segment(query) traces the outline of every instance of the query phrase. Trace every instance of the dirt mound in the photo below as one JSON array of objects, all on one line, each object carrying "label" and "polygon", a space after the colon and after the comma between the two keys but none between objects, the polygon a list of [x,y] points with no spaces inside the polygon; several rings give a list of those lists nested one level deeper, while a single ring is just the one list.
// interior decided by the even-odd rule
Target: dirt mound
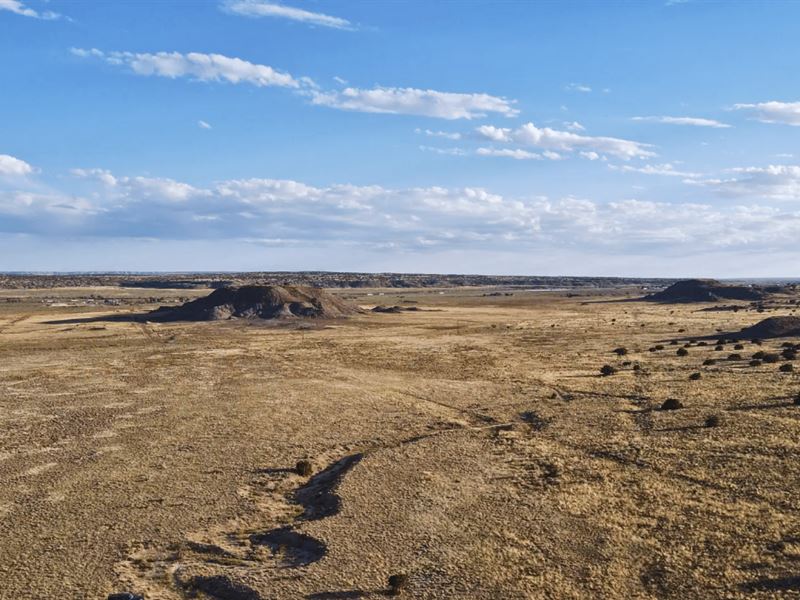
[{"label": "dirt mound", "polygon": [[742,330],[739,336],[746,338],[763,339],[794,336],[800,336],[800,317],[788,316],[778,316],[767,318],[752,326]]},{"label": "dirt mound", "polygon": [[306,286],[254,286],[226,287],[216,290],[207,296],[176,307],[163,307],[151,314],[153,320],[179,320],[198,321],[221,320],[233,318],[265,319],[306,318],[341,318],[360,312],[359,308],[344,301],[318,288]]},{"label": "dirt mound", "polygon": [[673,303],[715,302],[722,299],[733,300],[744,300],[748,301],[759,300],[764,297],[764,291],[759,288],[741,285],[728,285],[712,279],[691,279],[676,282],[664,290],[647,296],[643,299],[650,301]]}]

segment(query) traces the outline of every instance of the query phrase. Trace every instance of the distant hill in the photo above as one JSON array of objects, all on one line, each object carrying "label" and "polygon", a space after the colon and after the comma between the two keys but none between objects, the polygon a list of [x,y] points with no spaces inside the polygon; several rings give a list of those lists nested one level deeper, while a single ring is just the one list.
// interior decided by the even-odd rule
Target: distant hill
[{"label": "distant hill", "polygon": [[716,280],[710,279],[690,279],[676,282],[662,291],[644,297],[644,300],[658,302],[673,303],[715,302],[723,299],[730,300],[756,301],[764,298],[766,292],[761,288],[753,286],[724,284]]},{"label": "distant hill", "polygon": [[739,335],[741,337],[751,339],[764,339],[795,336],[800,336],[800,317],[790,316],[777,316],[765,319],[750,327],[743,329]]},{"label": "distant hill", "polygon": [[320,289],[307,286],[231,286],[218,289],[207,296],[186,303],[177,307],[163,307],[151,313],[150,318],[154,320],[175,321],[211,321],[235,318],[258,319],[314,318],[341,318],[360,312],[359,308]]}]

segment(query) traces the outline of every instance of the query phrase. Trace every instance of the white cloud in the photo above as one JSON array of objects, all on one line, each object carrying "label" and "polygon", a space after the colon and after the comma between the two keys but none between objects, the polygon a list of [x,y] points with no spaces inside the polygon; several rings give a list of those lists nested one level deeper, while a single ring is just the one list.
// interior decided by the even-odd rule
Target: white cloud
[{"label": "white cloud", "polygon": [[733,109],[752,111],[755,115],[757,120],[767,123],[775,123],[786,124],[794,126],[800,126],[800,102],[788,102],[771,101],[762,103],[748,104],[735,104]]},{"label": "white cloud", "polygon": [[23,16],[45,20],[53,20],[61,18],[60,14],[50,11],[40,12],[30,8],[18,0],[0,0],[0,10],[5,10]]},{"label": "white cloud", "polygon": [[512,149],[506,148],[498,149],[481,147],[477,149],[476,154],[481,156],[504,157],[512,158],[518,160],[540,160],[544,158],[542,154],[533,153],[522,149]]},{"label": "white cloud", "polygon": [[702,127],[717,128],[730,128],[730,125],[716,120],[703,118],[691,117],[657,116],[648,116],[644,117],[633,117],[632,120],[637,121],[644,121],[668,124]]},{"label": "white cloud", "polygon": [[225,81],[235,84],[246,83],[260,87],[275,86],[294,89],[299,95],[309,98],[312,104],[359,112],[416,115],[448,119],[475,119],[491,113],[514,117],[520,112],[512,106],[515,101],[483,93],[457,93],[411,88],[379,87],[368,89],[349,87],[339,90],[323,91],[308,77],[297,78],[268,66],[218,54],[166,52],[150,53],[106,52],[96,49],[71,48],[71,53],[82,58],[98,58],[113,66],[123,67],[139,75],[173,78],[186,77],[202,82]]},{"label": "white cloud", "polygon": [[467,154],[467,152],[460,148],[445,148],[433,147],[424,145],[420,145],[419,148],[424,151],[444,155],[459,156],[463,156]]},{"label": "white cloud", "polygon": [[362,89],[349,87],[342,90],[325,92],[314,91],[310,94],[312,103],[340,109],[373,113],[405,114],[450,119],[471,119],[483,117],[490,113],[500,114],[506,116],[516,116],[519,111],[513,107],[514,101],[482,93],[456,93],[410,88],[378,87],[371,89]]},{"label": "white cloud", "polygon": [[306,10],[277,3],[255,0],[228,0],[221,5],[225,11],[235,14],[248,17],[268,17],[281,18],[336,29],[354,29],[353,25],[346,19]]},{"label": "white cloud", "polygon": [[585,131],[585,127],[577,121],[573,121],[571,122],[564,122],[563,124],[566,129],[574,132],[581,131]]},{"label": "white cloud", "polygon": [[112,65],[126,67],[136,74],[144,76],[157,76],[171,78],[187,77],[204,82],[223,80],[234,84],[247,83],[258,87],[273,86],[292,88],[298,88],[311,80],[298,80],[288,74],[277,71],[270,66],[252,63],[242,59],[218,54],[208,54],[193,52],[184,54],[177,52],[142,53],[120,52],[105,52],[95,49],[72,48],[71,52],[75,55],[84,58],[94,57],[99,58]]},{"label": "white cloud", "polygon": [[608,165],[609,169],[625,172],[633,172],[648,175],[654,175],[680,177],[686,179],[694,179],[702,176],[700,174],[691,172],[679,171],[670,163],[664,163],[662,164],[648,164],[641,167],[634,167],[627,165]]},{"label": "white cloud", "polygon": [[74,177],[96,180],[106,186],[107,190],[103,194],[105,198],[113,198],[118,201],[184,202],[192,198],[207,195],[206,191],[198,189],[190,185],[167,178],[131,177],[116,177],[107,170],[97,169],[73,169],[71,172]]},{"label": "white cloud", "polygon": [[731,196],[784,201],[795,201],[800,200],[800,166],[784,165],[771,165],[766,167],[748,167],[731,169],[727,172],[733,173],[733,177],[711,179],[696,181],[697,185],[708,187],[723,195]]},{"label": "white cloud", "polygon": [[580,154],[583,157],[589,160],[593,161],[597,160],[601,158],[599,154],[593,151],[581,151]]},{"label": "white cloud", "polygon": [[[229,180],[202,187],[168,178],[117,175],[101,169],[74,170],[84,192],[33,191],[0,182],[0,234],[48,235],[53,239],[104,239],[143,238],[163,240],[270,240],[277,246],[319,248],[326,244],[341,248],[360,246],[400,252],[467,249],[471,251],[525,253],[538,249],[578,251],[583,257],[648,252],[665,260],[676,253],[688,256],[734,248],[750,251],[794,250],[800,231],[800,209],[754,203],[718,206],[690,203],[670,203],[631,199],[603,203],[584,198],[509,197],[476,187],[452,188],[439,187],[393,188],[340,184],[317,186],[297,181],[260,178]],[[742,177],[756,175],[745,168]]]},{"label": "white cloud", "polygon": [[432,130],[428,129],[423,129],[417,128],[413,131],[418,134],[423,134],[430,137],[438,137],[453,140],[460,140],[462,136],[460,133],[453,132],[437,131]]},{"label": "white cloud", "polygon": [[31,174],[34,170],[32,166],[26,162],[15,157],[5,154],[0,154],[0,176],[6,176],[23,177]]},{"label": "white cloud", "polygon": [[593,90],[591,87],[586,85],[575,83],[571,83],[564,87],[568,91],[575,91],[583,93],[589,93]]},{"label": "white cloud", "polygon": [[516,129],[500,128],[489,125],[481,126],[476,129],[478,134],[486,139],[498,142],[511,142],[524,146],[531,146],[543,149],[566,152],[581,151],[612,155],[623,159],[652,157],[656,154],[648,149],[651,145],[617,138],[586,136],[570,132],[561,131],[548,128],[538,128],[533,123],[529,122]]},{"label": "white cloud", "polygon": [[199,120],[197,123],[198,127],[209,130],[213,127],[207,122],[203,120]]}]

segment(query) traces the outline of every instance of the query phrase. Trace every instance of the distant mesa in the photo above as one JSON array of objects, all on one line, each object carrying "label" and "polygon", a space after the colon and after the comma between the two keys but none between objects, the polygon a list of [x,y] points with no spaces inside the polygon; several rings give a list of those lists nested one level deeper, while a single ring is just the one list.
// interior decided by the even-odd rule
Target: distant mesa
[{"label": "distant mesa", "polygon": [[752,326],[744,329],[737,336],[750,339],[764,339],[796,336],[800,336],[800,317],[790,316],[776,316],[767,318]]},{"label": "distant mesa", "polygon": [[712,279],[690,279],[676,282],[662,291],[644,297],[644,300],[657,302],[674,303],[716,302],[723,299],[730,300],[754,301],[764,299],[765,291],[760,288],[743,285],[728,285]]},{"label": "distant mesa", "polygon": [[361,312],[359,308],[321,289],[308,286],[248,285],[224,287],[216,290],[209,295],[186,303],[177,307],[162,307],[148,315],[152,320],[171,321],[212,321],[239,318],[243,319],[342,318]]}]

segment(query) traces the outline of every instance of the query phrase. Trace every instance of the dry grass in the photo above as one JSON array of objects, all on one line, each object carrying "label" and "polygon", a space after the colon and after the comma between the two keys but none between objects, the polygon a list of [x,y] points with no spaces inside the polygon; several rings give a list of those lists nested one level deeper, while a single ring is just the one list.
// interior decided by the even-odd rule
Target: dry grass
[{"label": "dry grass", "polygon": [[[715,336],[755,323],[761,316],[749,311],[699,312],[696,306],[595,302],[545,293],[483,298],[484,289],[453,289],[347,293],[365,305],[411,302],[427,311],[367,315],[305,328],[273,327],[245,322],[146,324],[130,322],[47,323],[98,309],[43,306],[31,290],[21,302],[0,305],[0,599],[103,598],[111,592],[132,591],[151,599],[182,599],[188,588],[211,598],[381,598],[391,574],[408,574],[403,595],[415,598],[630,598],[797,597],[800,550],[798,441],[800,436],[797,375],[742,361],[721,361],[703,368],[701,380],[688,379],[714,352],[713,346],[695,346],[682,358],[674,350],[647,352],[676,338]],[[667,398],[680,398],[682,410],[658,410]],[[780,353],[780,342],[763,340],[764,353]],[[627,367],[608,350],[625,345]],[[602,378],[598,366],[611,362],[617,373]],[[720,427],[703,427],[708,415],[720,415]],[[299,460],[313,467],[296,474]]]}]

